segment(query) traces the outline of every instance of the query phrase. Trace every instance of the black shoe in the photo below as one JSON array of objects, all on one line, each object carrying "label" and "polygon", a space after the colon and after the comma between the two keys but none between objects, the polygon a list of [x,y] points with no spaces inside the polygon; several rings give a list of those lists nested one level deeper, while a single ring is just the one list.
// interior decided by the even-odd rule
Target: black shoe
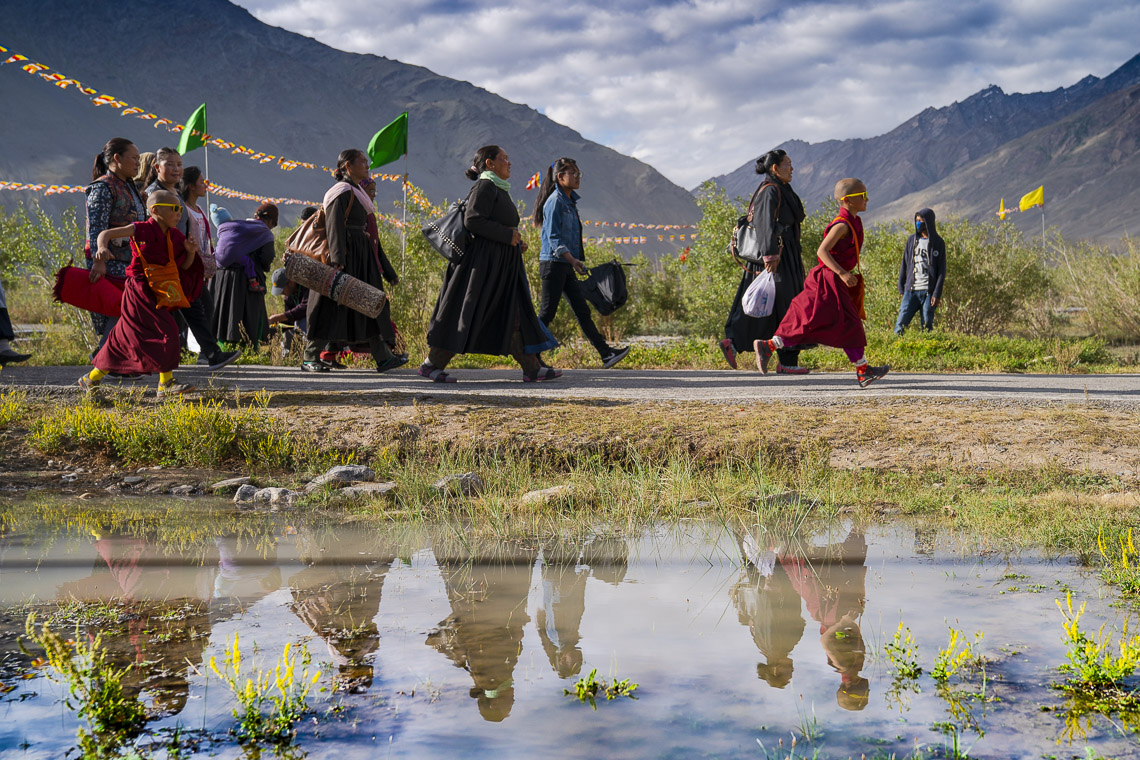
[{"label": "black shoe", "polygon": [[611,349],[611,352],[607,356],[603,357],[603,368],[607,369],[611,368],[624,359],[628,355],[631,350],[629,346],[617,349]]},{"label": "black shoe", "polygon": [[216,372],[234,363],[241,355],[241,351],[224,352],[217,355],[210,363],[209,368],[209,372]]},{"label": "black shoe", "polygon": [[402,366],[408,363],[408,357],[405,355],[394,355],[383,362],[378,363],[376,370],[379,374]]},{"label": "black shoe", "polygon": [[322,359],[319,361],[329,369],[342,370],[346,369],[349,367],[335,359]]},{"label": "black shoe", "polygon": [[323,373],[327,373],[331,371],[328,366],[322,362],[318,361],[305,361],[301,366],[302,372]]},{"label": "black shoe", "polygon": [[5,366],[10,363],[17,363],[25,361],[31,357],[31,354],[23,354],[15,352],[9,348],[0,353],[0,367]]}]

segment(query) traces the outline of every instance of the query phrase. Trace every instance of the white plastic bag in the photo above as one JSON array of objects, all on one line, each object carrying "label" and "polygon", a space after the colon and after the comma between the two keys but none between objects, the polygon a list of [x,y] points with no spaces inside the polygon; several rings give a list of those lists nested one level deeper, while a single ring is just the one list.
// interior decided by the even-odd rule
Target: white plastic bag
[{"label": "white plastic bag", "polygon": [[775,282],[773,273],[763,270],[756,276],[743,295],[742,304],[745,314],[752,317],[768,317],[772,312],[774,307],[775,293]]}]

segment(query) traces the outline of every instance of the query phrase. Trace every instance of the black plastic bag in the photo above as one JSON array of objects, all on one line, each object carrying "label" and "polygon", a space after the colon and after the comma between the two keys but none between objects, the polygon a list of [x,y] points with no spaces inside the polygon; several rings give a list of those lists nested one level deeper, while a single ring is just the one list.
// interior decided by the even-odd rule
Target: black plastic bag
[{"label": "black plastic bag", "polygon": [[626,276],[622,262],[618,258],[609,262],[601,264],[590,269],[588,278],[583,284],[584,296],[596,309],[603,316],[611,314],[626,303],[628,299],[628,293]]}]

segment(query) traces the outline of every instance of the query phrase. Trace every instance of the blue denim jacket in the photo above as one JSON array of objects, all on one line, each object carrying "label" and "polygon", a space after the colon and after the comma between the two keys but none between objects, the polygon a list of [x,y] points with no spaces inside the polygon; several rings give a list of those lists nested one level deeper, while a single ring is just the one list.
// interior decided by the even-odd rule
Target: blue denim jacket
[{"label": "blue denim jacket", "polygon": [[583,260],[581,224],[576,205],[579,195],[572,190],[569,198],[561,189],[555,189],[543,205],[543,228],[542,226],[540,261],[564,261],[562,254],[568,252],[577,259]]}]

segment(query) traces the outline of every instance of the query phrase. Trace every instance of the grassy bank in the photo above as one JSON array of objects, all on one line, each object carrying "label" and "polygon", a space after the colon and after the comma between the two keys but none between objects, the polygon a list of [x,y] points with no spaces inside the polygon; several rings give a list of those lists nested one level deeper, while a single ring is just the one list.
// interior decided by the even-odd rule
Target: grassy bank
[{"label": "grassy bank", "polygon": [[[151,402],[130,394],[63,407],[10,393],[0,396],[0,430],[5,468],[30,483],[47,458],[105,470],[155,464],[192,470],[187,478],[206,480],[234,473],[252,473],[262,485],[299,485],[331,464],[354,461],[373,466],[378,479],[397,482],[395,494],[372,503],[335,506],[383,520],[463,520],[495,534],[546,530],[565,521],[630,526],[660,519],[773,520],[786,525],[841,516],[869,523],[909,516],[1009,545],[1039,545],[1097,557],[1099,532],[1117,536],[1140,519],[1140,433],[1130,412],[1083,407],[1011,408],[980,404],[856,404],[836,409],[775,404],[760,408],[689,404],[583,406],[574,403],[511,406],[430,404],[409,398],[371,407],[330,406],[323,395],[264,398],[242,405],[231,400]],[[486,487],[477,498],[442,498],[432,484],[441,476],[468,471],[479,473]],[[564,485],[568,491],[547,502],[526,502],[524,493]],[[320,510],[333,504],[330,492],[317,492],[307,505]],[[82,489],[97,491],[98,477]]]}]

